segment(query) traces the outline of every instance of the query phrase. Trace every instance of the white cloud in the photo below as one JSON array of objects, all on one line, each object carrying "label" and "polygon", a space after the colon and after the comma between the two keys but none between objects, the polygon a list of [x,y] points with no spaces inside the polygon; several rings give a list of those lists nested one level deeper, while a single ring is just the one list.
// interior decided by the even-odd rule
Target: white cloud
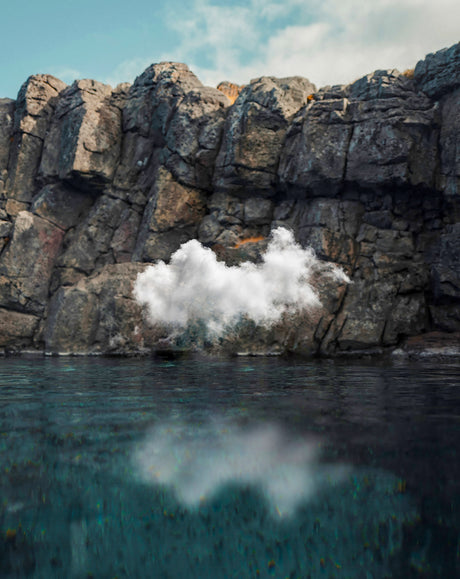
[{"label": "white cloud", "polygon": [[[186,62],[205,84],[215,85],[224,79],[243,84],[253,78],[265,75],[280,76],[303,75],[320,86],[327,84],[346,83],[380,68],[411,68],[428,53],[456,43],[459,39],[460,3],[456,0],[379,0],[372,2],[362,0],[250,0],[244,5],[214,4],[214,0],[194,0],[193,4],[169,14],[165,25],[179,34],[181,41],[173,51],[162,53],[160,60],[173,60]],[[107,81],[113,84],[132,79],[153,61],[144,57],[121,63]]]}]

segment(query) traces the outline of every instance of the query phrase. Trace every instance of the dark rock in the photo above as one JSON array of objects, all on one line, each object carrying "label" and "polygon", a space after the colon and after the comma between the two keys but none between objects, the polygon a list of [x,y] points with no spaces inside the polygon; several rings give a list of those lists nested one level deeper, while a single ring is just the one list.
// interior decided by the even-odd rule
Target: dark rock
[{"label": "dark rock", "polygon": [[120,154],[121,142],[121,113],[118,102],[114,102],[111,87],[91,80],[79,80],[62,92],[48,133],[45,140],[43,155],[40,166],[40,175],[42,179],[57,178],[71,182],[73,185],[96,190],[100,189],[113,178]]},{"label": "dark rock", "polygon": [[40,318],[33,315],[18,312],[0,308],[0,349],[5,349],[11,351],[19,351],[32,346],[33,338],[38,326]]},{"label": "dark rock", "polygon": [[3,208],[4,192],[5,184],[7,177],[7,171],[10,148],[13,138],[13,125],[15,105],[15,101],[8,99],[0,99],[0,208]]},{"label": "dark rock", "polygon": [[417,63],[414,73],[414,79],[418,87],[429,96],[437,99],[460,86],[460,43],[457,44],[434,53],[427,55],[425,59]]},{"label": "dark rock", "polygon": [[84,215],[88,212],[94,201],[92,197],[86,193],[68,186],[64,183],[45,186],[37,195],[33,200],[31,207],[31,212],[53,223],[61,229],[66,230],[77,225]]},{"label": "dark rock", "polygon": [[181,185],[164,169],[160,167],[157,177],[149,202],[145,210],[134,254],[134,259],[142,261],[154,261],[158,259],[168,259],[172,253],[179,248],[180,244],[196,236],[197,227],[205,212],[205,198],[202,191]]},{"label": "dark rock", "polygon": [[42,315],[48,300],[48,290],[53,268],[60,251],[64,234],[62,230],[51,223],[31,213],[23,211],[19,213],[14,224],[11,240],[0,256],[0,306],[36,315]]},{"label": "dark rock", "polygon": [[134,281],[145,265],[125,263],[106,267],[96,274],[88,278],[82,279],[74,286],[60,289],[51,300],[44,336],[46,350],[50,352],[85,353],[147,353],[160,335],[159,330],[152,329],[144,321],[141,306],[135,302],[132,294]]},{"label": "dark rock", "polygon": [[433,264],[433,292],[438,303],[445,298],[449,298],[458,300],[460,308],[460,223],[447,226],[444,232],[439,237],[435,260]]},{"label": "dark rock", "polygon": [[121,219],[127,206],[125,202],[107,195],[102,195],[94,204],[85,219],[81,220],[75,228],[70,230],[66,235],[63,250],[57,262],[59,267],[76,269],[89,275],[98,267],[110,263],[114,263],[115,259],[111,249],[111,244],[115,231],[121,226]]},{"label": "dark rock", "polygon": [[65,89],[66,85],[61,81],[49,75],[34,75],[29,78],[20,89],[16,103],[14,125],[13,140],[11,144],[8,168],[8,179],[6,187],[9,196],[18,201],[26,203],[30,202],[37,187],[35,181],[40,163],[45,138],[61,92]]},{"label": "dark rock", "polygon": [[273,195],[277,169],[282,145],[286,131],[292,118],[307,102],[307,97],[316,90],[314,85],[306,79],[299,77],[280,79],[269,77],[262,77],[253,81],[242,90],[237,100],[230,110],[225,125],[222,143],[216,162],[216,168],[214,176],[214,187],[219,191],[244,195],[261,194],[268,196]]},{"label": "dark rock", "polygon": [[347,113],[348,99],[313,101],[296,116],[288,131],[285,144],[282,150],[278,172],[281,184],[286,188],[292,190],[308,191],[319,194],[333,195],[340,187],[344,178],[349,144],[352,132],[352,126],[349,121]]},{"label": "dark rock", "polygon": [[408,338],[403,344],[401,350],[398,350],[397,355],[408,356],[412,358],[444,358],[457,359],[460,355],[460,333],[429,332],[423,335],[418,335]]},{"label": "dark rock", "polygon": [[446,195],[454,197],[460,195],[460,90],[456,90],[444,98],[442,102],[441,115],[441,126],[439,142],[440,152],[440,164],[438,180],[438,187],[445,192]]},{"label": "dark rock", "polygon": [[346,86],[326,87],[318,91],[307,79],[260,77],[244,87],[206,88],[183,63],[153,64],[130,85],[113,88],[91,80],[77,81],[71,87],[48,75],[34,75],[22,86],[16,102],[0,99],[0,349],[13,351],[44,346],[51,352],[121,353],[146,352],[163,334],[143,323],[141,308],[132,299],[132,284],[144,261],[168,260],[181,244],[196,237],[229,265],[261,261],[272,229],[281,225],[291,229],[302,246],[311,246],[327,268],[338,262],[352,279],[352,284],[339,284],[318,272],[314,279],[323,307],[288,318],[268,330],[247,322],[238,339],[221,345],[225,351],[267,352],[335,355],[406,348],[407,338],[437,329],[456,335],[460,330],[460,159],[460,116],[459,45],[453,46],[418,63],[414,75],[393,70],[377,71]]},{"label": "dark rock", "polygon": [[385,76],[381,73],[375,73],[358,82],[359,90],[351,88],[350,95],[362,94],[364,98],[351,101],[348,108],[349,122],[354,126],[348,145],[348,152],[344,179],[364,187],[389,186],[408,184],[415,186],[424,185],[431,188],[434,184],[437,159],[437,142],[438,138],[437,111],[426,97],[416,94],[401,76],[396,76],[394,82],[397,86],[402,83],[398,90],[389,91],[389,87],[393,87],[393,79],[391,73]]}]

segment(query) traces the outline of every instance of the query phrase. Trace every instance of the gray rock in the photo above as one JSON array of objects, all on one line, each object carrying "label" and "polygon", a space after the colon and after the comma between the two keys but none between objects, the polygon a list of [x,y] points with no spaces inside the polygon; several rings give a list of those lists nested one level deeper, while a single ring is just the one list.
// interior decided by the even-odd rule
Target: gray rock
[{"label": "gray rock", "polygon": [[137,275],[146,267],[140,264],[124,263],[106,267],[91,277],[82,279],[74,286],[60,289],[54,296],[50,303],[48,318],[44,334],[46,350],[50,352],[85,353],[145,353],[151,349],[155,340],[161,335],[161,331],[152,328],[144,322],[142,309],[132,297],[133,285]]},{"label": "gray rock", "polygon": [[16,103],[13,139],[11,144],[8,167],[8,181],[6,187],[8,191],[8,195],[19,201],[27,203],[31,200],[36,189],[35,180],[41,159],[43,144],[58,101],[59,95],[66,87],[65,83],[50,75],[34,75],[29,78],[20,89]]},{"label": "gray rock", "polygon": [[315,86],[306,79],[299,77],[280,79],[269,77],[262,77],[253,81],[242,90],[237,100],[230,110],[225,125],[222,143],[216,162],[216,169],[214,175],[214,187],[219,191],[244,195],[261,194],[268,196],[273,195],[279,158],[286,131],[290,122],[299,109],[307,103],[308,96],[316,90]]},{"label": "gray rock", "polygon": [[271,221],[273,213],[273,202],[267,199],[256,197],[252,197],[245,200],[244,207],[244,222],[248,225],[258,225],[269,224]]},{"label": "gray rock", "polygon": [[272,228],[282,225],[291,229],[302,246],[311,246],[322,261],[340,263],[353,280],[351,285],[340,285],[319,274],[314,278],[323,307],[286,320],[269,330],[247,325],[237,341],[222,346],[229,351],[240,349],[253,353],[294,351],[306,355],[379,351],[400,346],[407,337],[436,329],[460,333],[459,223],[460,219],[460,93],[457,46],[426,58],[412,75],[392,70],[374,72],[347,86],[326,87],[318,91],[307,79],[261,77],[241,89],[233,105],[222,91],[203,86],[186,65],[168,62],[150,66],[132,85],[120,85],[115,89],[94,81],[79,81],[68,87],[47,74],[31,77],[23,86],[16,101],[0,100],[0,348],[12,351],[46,345],[49,352],[144,352],[155,345],[164,330],[145,326],[140,308],[132,298],[132,282],[144,266],[135,262],[165,260],[184,242],[197,237],[229,265],[260,261]]},{"label": "gray rock", "polygon": [[460,42],[449,48],[446,48],[435,53],[427,55],[425,59],[417,63],[414,73],[414,79],[419,89],[431,97],[437,99],[450,92],[460,87]]},{"label": "gray rock", "polygon": [[447,227],[444,233],[439,236],[438,246],[436,250],[436,257],[433,266],[433,290],[436,300],[439,301],[445,298],[454,298],[460,303],[460,222]]},{"label": "gray rock", "polygon": [[51,223],[29,212],[24,211],[19,213],[15,221],[11,240],[0,256],[0,306],[36,315],[41,315],[47,305],[49,286],[53,268],[60,251],[64,234],[62,230]]},{"label": "gray rock", "polygon": [[33,338],[38,326],[40,318],[33,315],[18,312],[0,308],[0,349],[11,351],[20,351],[24,349],[30,349],[33,345]]},{"label": "gray rock", "polygon": [[449,94],[442,100],[441,107],[441,125],[439,142],[440,154],[440,165],[438,179],[438,188],[444,191],[450,197],[460,196],[460,93],[460,89]]},{"label": "gray rock", "polygon": [[205,197],[200,190],[184,186],[178,183],[166,169],[160,168],[147,206],[145,210],[134,254],[134,259],[142,261],[154,261],[158,259],[169,259],[171,253],[178,249],[180,245],[196,235],[198,225],[205,213]]},{"label": "gray rock", "polygon": [[[391,76],[374,75],[365,77],[366,85],[357,90],[350,90],[351,95],[364,93],[366,100],[351,101],[348,109],[349,117],[353,130],[349,140],[345,174],[345,180],[365,187],[404,185],[423,185],[429,187],[434,186],[437,161],[437,142],[438,138],[437,117],[437,110],[426,97],[417,94],[410,90],[410,86],[404,84],[402,89],[389,94],[381,89],[382,81],[391,86]],[[402,77],[395,77],[398,84]],[[380,88],[373,90],[375,84]]]},{"label": "gray rock", "polygon": [[297,190],[301,193],[308,191],[318,194],[333,195],[340,187],[344,179],[350,138],[352,133],[352,126],[347,112],[348,106],[348,99],[312,101],[306,108],[301,110],[290,127],[286,136],[286,141],[281,153],[278,173],[281,185],[285,188],[291,190]]},{"label": "gray rock", "polygon": [[33,200],[30,210],[33,213],[49,221],[65,231],[72,227],[75,227],[88,212],[94,202],[94,198],[86,193],[68,186],[64,183],[45,186],[37,195]]},{"label": "gray rock", "polygon": [[121,224],[121,218],[127,207],[126,203],[119,199],[115,199],[108,195],[103,195],[97,199],[85,219],[80,221],[75,229],[69,230],[65,238],[63,251],[57,261],[57,265],[62,268],[70,268],[83,272],[89,276],[96,268],[110,263],[114,263],[115,259],[110,247],[114,233]]},{"label": "gray rock", "polygon": [[15,101],[8,99],[0,99],[0,180],[4,181],[3,173],[7,170],[10,147],[13,133],[13,125],[15,106]]},{"label": "gray rock", "polygon": [[114,101],[111,87],[91,80],[76,81],[61,94],[51,126],[45,140],[43,156],[40,166],[40,176],[44,179],[57,178],[71,182],[74,186],[98,190],[113,179],[120,154],[122,120],[118,102]]}]

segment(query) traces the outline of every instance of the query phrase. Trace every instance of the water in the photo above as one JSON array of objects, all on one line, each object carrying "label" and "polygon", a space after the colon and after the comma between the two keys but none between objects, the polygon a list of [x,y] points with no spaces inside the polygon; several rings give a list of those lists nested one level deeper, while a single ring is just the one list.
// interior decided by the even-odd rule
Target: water
[{"label": "water", "polygon": [[0,577],[249,578],[253,577],[452,578],[460,575],[460,460],[460,364],[313,362],[267,358],[220,360],[206,359],[5,358],[0,361]]}]

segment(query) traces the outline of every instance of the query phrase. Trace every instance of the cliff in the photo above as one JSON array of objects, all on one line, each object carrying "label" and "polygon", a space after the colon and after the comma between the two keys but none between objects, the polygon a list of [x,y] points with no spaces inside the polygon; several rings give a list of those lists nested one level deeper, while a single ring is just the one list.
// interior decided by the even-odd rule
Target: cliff
[{"label": "cliff", "polygon": [[302,246],[311,245],[322,259],[341,264],[353,283],[337,287],[319,287],[323,307],[293,324],[257,334],[258,348],[326,355],[400,347],[409,337],[441,332],[457,336],[460,324],[460,50],[460,44],[427,56],[412,72],[376,71],[348,85],[318,89],[305,78],[259,78],[240,88],[225,82],[221,90],[205,87],[185,64],[163,63],[151,66],[131,84],[113,88],[92,80],[80,80],[69,86],[49,75],[32,75],[21,88],[16,101],[0,99],[0,351],[20,351],[130,353],[151,351],[162,333],[145,322],[141,309],[132,296],[133,281],[148,261],[165,260],[185,241],[196,238],[229,263],[258,259],[272,227],[283,224],[292,229]]}]

